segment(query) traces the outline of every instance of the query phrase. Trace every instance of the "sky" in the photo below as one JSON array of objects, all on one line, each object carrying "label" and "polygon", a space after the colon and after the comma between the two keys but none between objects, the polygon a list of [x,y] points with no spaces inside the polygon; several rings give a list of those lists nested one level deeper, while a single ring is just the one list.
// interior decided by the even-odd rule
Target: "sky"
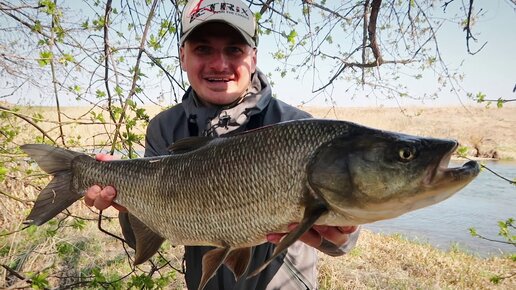
[{"label": "sky", "polygon": [[[516,93],[512,92],[516,82],[516,5],[504,0],[494,0],[490,1],[474,1],[479,6],[488,11],[476,24],[472,29],[479,42],[470,42],[473,51],[486,42],[486,46],[477,55],[468,55],[467,51],[465,34],[456,23],[446,23],[437,33],[441,54],[445,62],[453,68],[462,64],[461,70],[465,73],[465,77],[461,85],[465,91],[474,93],[482,92],[487,95],[486,99],[497,99],[501,97],[511,99],[516,99]],[[476,104],[464,94],[458,96],[444,91],[439,95],[438,99],[424,102],[401,98],[395,100],[378,97],[367,97],[361,94],[352,99],[344,93],[350,84],[340,80],[334,86],[332,100],[339,106],[353,107],[358,106],[389,106],[422,105],[444,106],[449,105]],[[280,99],[292,104],[297,104],[308,101],[313,97],[310,93],[312,89],[310,76],[300,81],[282,79],[275,81],[274,91]],[[272,71],[276,65],[275,61],[267,54],[272,50],[264,42],[260,43],[259,66],[263,71]],[[430,81],[407,84],[411,89],[412,94],[419,95],[435,89],[436,81]],[[331,104],[322,97],[318,97],[308,105],[327,105]]]},{"label": "sky", "polygon": [[[465,76],[460,85],[464,90],[459,96],[442,89],[437,99],[423,101],[406,98],[389,99],[380,94],[372,95],[368,92],[357,91],[353,94],[347,90],[354,85],[350,81],[342,80],[335,82],[330,94],[317,95],[312,93],[312,77],[309,73],[301,79],[273,77],[273,93],[280,99],[292,105],[306,104],[316,106],[326,106],[333,105],[349,107],[366,106],[401,106],[420,105],[439,106],[469,104],[476,104],[466,96],[466,92],[483,92],[490,99],[496,99],[500,97],[508,99],[516,99],[516,93],[512,92],[516,84],[516,6],[508,0],[496,0],[486,1],[476,0],[475,5],[486,10],[485,14],[473,27],[473,32],[479,42],[471,42],[474,51],[487,41],[486,45],[477,55],[467,55],[465,34],[456,22],[448,22],[437,31],[439,46],[444,61],[452,70],[458,66]],[[262,37],[259,44],[258,67],[266,73],[274,71],[279,63],[270,56],[277,50],[277,44],[266,37]],[[435,91],[438,84],[435,77],[431,71],[426,71],[424,75],[424,81],[416,82],[410,78],[404,79],[411,95],[419,96]],[[44,100],[40,102],[53,102],[53,95],[45,96],[45,92],[23,92],[22,95],[38,95]],[[62,105],[76,105],[74,97],[63,98]],[[443,17],[454,15],[458,9],[456,5],[447,12]],[[14,95],[6,100],[15,103],[22,97]],[[71,7],[80,11],[81,1],[74,2]],[[379,74],[387,74],[390,70],[382,66],[379,70]],[[330,71],[330,67],[317,67],[323,73]],[[172,97],[168,98],[165,105],[171,105]],[[168,81],[163,76],[162,84],[168,85]],[[460,0],[451,4],[461,5]],[[149,95],[158,95],[159,93],[150,92]],[[334,41],[338,41],[337,34]]]}]

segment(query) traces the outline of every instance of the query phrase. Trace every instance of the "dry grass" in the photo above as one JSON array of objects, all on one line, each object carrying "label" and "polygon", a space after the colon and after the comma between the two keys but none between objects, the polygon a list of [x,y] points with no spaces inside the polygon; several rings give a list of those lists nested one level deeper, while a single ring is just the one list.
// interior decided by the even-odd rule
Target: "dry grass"
[{"label": "dry grass", "polygon": [[496,285],[490,282],[488,278],[501,273],[513,273],[516,269],[515,261],[498,257],[483,259],[459,251],[453,252],[444,252],[435,248],[428,244],[423,244],[411,241],[395,235],[388,236],[363,230],[356,247],[350,254],[337,259],[320,254],[319,279],[321,289],[516,289],[516,277],[504,280],[502,284]]},{"label": "dry grass", "polygon": [[497,152],[498,158],[516,160],[516,132],[515,128],[516,120],[516,107],[506,106],[502,108],[470,107],[411,107],[402,109],[396,108],[314,108],[310,107],[302,108],[317,117],[346,120],[381,129],[417,135],[456,139],[461,145],[470,147],[470,154],[474,156],[477,152],[476,148],[480,149],[480,157],[493,157],[493,152]]},{"label": "dry grass", "polygon": [[[300,107],[316,117],[352,121],[375,128],[417,135],[457,139],[461,145],[470,148],[469,155],[474,156],[516,160],[516,131],[513,126],[516,122],[516,106],[506,106],[502,108],[488,108],[480,107],[424,107],[392,108],[373,107],[369,108],[336,108]],[[64,113],[63,120],[70,123],[64,126],[64,132],[66,137],[78,139],[81,145],[88,146],[106,141],[115,128],[114,124],[100,125],[79,125],[73,122],[80,121],[89,122],[91,114],[90,108],[82,107],[65,107],[61,109]],[[53,108],[36,107],[38,108],[22,108],[21,112],[30,115],[40,113],[46,120],[57,121],[57,114]],[[51,130],[51,136],[58,136],[58,128],[55,123],[42,122],[38,124],[45,130]],[[158,106],[144,107],[150,117],[154,116],[162,110]],[[145,134],[145,128],[139,127],[136,133]],[[27,131],[25,136],[38,133],[34,131]],[[109,120],[108,114],[103,113],[105,120]],[[98,114],[101,110],[97,109],[92,111]]]}]

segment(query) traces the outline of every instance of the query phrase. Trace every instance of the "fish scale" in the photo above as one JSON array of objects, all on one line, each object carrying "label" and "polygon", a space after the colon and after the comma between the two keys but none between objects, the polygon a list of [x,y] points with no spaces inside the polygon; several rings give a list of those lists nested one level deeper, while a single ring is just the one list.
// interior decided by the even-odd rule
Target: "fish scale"
[{"label": "fish scale", "polygon": [[[203,287],[221,264],[225,264],[239,277],[245,273],[250,257],[251,246],[263,243],[268,233],[286,232],[289,224],[298,223],[298,227],[283,238],[267,261],[250,275],[255,275],[315,224],[334,226],[357,225],[395,217],[410,211],[442,201],[458,191],[476,177],[480,170],[477,162],[471,161],[458,168],[446,168],[450,158],[458,143],[452,140],[419,137],[379,130],[344,121],[308,119],[286,122],[222,138],[189,138],[178,141],[172,147],[173,154],[166,156],[104,162],[97,161],[85,154],[41,144],[23,145],[22,149],[35,159],[43,170],[54,176],[53,180],[43,189],[27,219],[27,223],[41,225],[79,199],[91,185],[114,186],[117,192],[115,201],[128,209],[130,224],[135,235],[136,251],[135,264],[142,263],[156,252],[165,238],[175,245],[209,245],[218,247],[207,252],[203,259],[203,273],[199,289]],[[324,243],[318,248],[335,253],[335,244]]]},{"label": "fish scale", "polygon": [[[310,154],[322,144],[347,130],[347,125],[331,127],[328,133],[317,129],[317,122],[312,126],[285,126],[285,136],[278,136],[276,132],[266,131],[255,134],[242,134],[218,143],[209,144],[192,152],[156,158],[105,162],[97,162],[90,158],[82,158],[76,164],[75,177],[83,181],[77,191],[81,191],[94,184],[111,185],[117,189],[116,202],[125,207],[150,228],[159,230],[160,234],[175,244],[247,246],[265,241],[266,232],[285,231],[288,224],[301,218],[303,209],[300,203],[303,197],[306,177],[305,168]],[[234,150],[236,145],[246,150]],[[245,163],[252,165],[244,168],[240,165]],[[261,167],[267,164],[267,173]],[[98,174],[102,172],[109,172],[109,174]]]}]

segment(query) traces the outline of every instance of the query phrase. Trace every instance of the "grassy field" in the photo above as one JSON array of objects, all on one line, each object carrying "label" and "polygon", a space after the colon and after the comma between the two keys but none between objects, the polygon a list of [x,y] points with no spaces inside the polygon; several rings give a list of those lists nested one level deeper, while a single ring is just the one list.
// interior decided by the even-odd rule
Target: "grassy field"
[{"label": "grassy field", "polygon": [[[15,152],[0,155],[2,163],[7,172],[0,171],[0,282],[0,288],[20,289],[33,287],[66,289],[70,288],[107,289],[145,288],[184,289],[184,284],[181,272],[182,248],[165,244],[161,252],[163,256],[154,258],[154,268],[148,263],[134,269],[129,261],[134,253],[115,238],[97,229],[97,212],[92,211],[81,203],[72,206],[68,215],[63,214],[51,223],[38,228],[23,229],[22,223],[39,191],[49,180],[22,161],[23,155]],[[445,252],[429,245],[408,240],[401,236],[377,234],[363,230],[356,248],[346,256],[334,258],[320,254],[319,281],[320,289],[516,289],[516,275],[502,280],[498,285],[489,280],[496,275],[504,277],[516,274],[516,262],[507,257],[480,258],[455,249]],[[453,138],[469,148],[471,156],[500,158],[516,160],[516,107],[496,108],[450,108],[408,108],[404,110],[389,108],[303,108],[317,117],[347,120],[382,129],[428,136]],[[64,108],[64,132],[67,138],[76,140],[76,147],[88,147],[108,140],[115,125],[81,125],[76,122],[87,122],[92,113],[84,108]],[[56,112],[48,108],[23,108],[17,113],[32,116],[36,113],[40,114],[38,126],[52,136],[57,136]],[[6,145],[7,150],[34,139],[39,133],[17,117],[0,126],[22,126],[18,136]],[[107,210],[102,227],[120,237],[115,210]],[[160,108],[146,108],[149,116],[156,115]],[[140,133],[144,134],[144,128],[138,128]]]},{"label": "grassy field", "polygon": [[[423,107],[391,108],[339,108],[299,107],[316,117],[350,121],[376,128],[417,135],[457,139],[461,145],[469,148],[468,154],[474,157],[516,160],[516,106],[506,106],[502,108],[488,108],[480,106],[476,107]],[[66,136],[74,138],[80,135],[80,144],[88,146],[99,143],[108,139],[115,126],[109,122],[103,125],[95,124],[84,125],[78,122],[88,123],[92,114],[102,114],[99,110],[93,110],[83,107],[64,107],[63,112],[64,132]],[[54,137],[58,134],[57,115],[53,108],[22,108],[21,112],[29,116],[38,113],[46,120],[53,121],[37,123],[45,130],[49,130]],[[145,108],[150,118],[160,112],[161,108],[154,106]],[[137,131],[142,134],[146,131],[142,127],[138,127]],[[108,116],[104,111],[103,116],[105,120],[109,120]],[[38,132],[31,131],[25,133],[34,134]]]}]

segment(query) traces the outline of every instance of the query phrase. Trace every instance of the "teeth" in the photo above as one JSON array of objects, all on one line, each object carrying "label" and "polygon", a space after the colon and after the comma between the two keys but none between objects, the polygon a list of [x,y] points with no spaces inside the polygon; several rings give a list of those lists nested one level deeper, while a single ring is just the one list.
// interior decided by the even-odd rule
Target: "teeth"
[{"label": "teeth", "polygon": [[208,81],[219,81],[228,82],[229,80],[230,79],[222,78],[207,78]]}]

